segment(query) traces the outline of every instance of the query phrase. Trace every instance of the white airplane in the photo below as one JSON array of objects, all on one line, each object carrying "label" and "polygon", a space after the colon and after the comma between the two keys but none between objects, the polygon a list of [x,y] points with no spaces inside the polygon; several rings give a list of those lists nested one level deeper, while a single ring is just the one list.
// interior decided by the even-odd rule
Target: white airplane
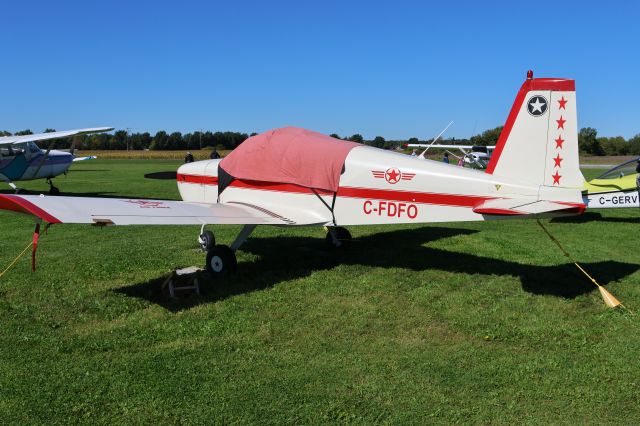
[{"label": "white airplane", "polygon": [[[459,160],[462,160],[465,165],[472,168],[482,169],[486,169],[490,160],[492,154],[496,146],[463,145],[449,144],[408,144],[408,148],[425,148],[425,152],[431,148],[443,149],[450,154]],[[452,150],[457,150],[461,151],[463,155],[459,156],[450,151]],[[420,154],[420,158],[424,158],[424,155]]]},{"label": "white airplane", "polygon": [[[183,201],[60,197],[17,195],[0,195],[0,208],[33,216],[36,220],[35,243],[42,221],[51,224],[80,223],[98,225],[200,225],[199,242],[207,253],[206,268],[215,277],[234,270],[237,264],[235,254],[257,225],[328,227],[327,241],[338,248],[352,237],[344,226],[357,225],[450,222],[581,214],[585,208],[581,192],[584,182],[578,166],[578,150],[575,84],[573,80],[545,78],[533,79],[531,71],[517,95],[493,155],[485,172],[416,158],[402,154],[335,139],[312,131],[291,127],[272,130],[248,139],[222,160],[199,161],[181,166],[177,173],[177,184]],[[213,233],[204,230],[205,225],[243,224],[242,230],[230,246],[216,245]]]},{"label": "white airplane", "polygon": [[[0,137],[0,181],[4,181],[15,190],[19,190],[13,182],[40,179],[46,179],[50,186],[50,195],[58,195],[60,190],[53,185],[52,178],[62,174],[66,174],[72,162],[90,159],[95,157],[75,157],[73,144],[69,152],[53,150],[55,140],[76,135],[98,133],[113,130],[113,128],[102,127],[100,128],[93,128],[28,135]],[[47,140],[52,141],[46,151],[39,148],[35,142]]]}]

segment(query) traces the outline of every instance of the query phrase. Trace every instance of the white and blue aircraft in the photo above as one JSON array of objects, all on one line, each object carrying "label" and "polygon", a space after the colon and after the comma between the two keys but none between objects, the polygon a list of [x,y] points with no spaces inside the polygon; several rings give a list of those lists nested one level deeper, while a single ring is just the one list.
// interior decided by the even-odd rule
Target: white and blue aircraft
[{"label": "white and blue aircraft", "polygon": [[[0,181],[4,181],[15,190],[19,191],[14,182],[39,179],[46,179],[50,187],[50,195],[59,195],[59,189],[54,186],[51,179],[62,174],[66,174],[69,168],[74,161],[86,160],[92,157],[75,157],[73,143],[69,152],[53,150],[55,140],[76,135],[99,133],[114,130],[110,127],[100,127],[29,135],[0,137]],[[48,140],[52,141],[46,150],[41,149],[35,142]]]}]

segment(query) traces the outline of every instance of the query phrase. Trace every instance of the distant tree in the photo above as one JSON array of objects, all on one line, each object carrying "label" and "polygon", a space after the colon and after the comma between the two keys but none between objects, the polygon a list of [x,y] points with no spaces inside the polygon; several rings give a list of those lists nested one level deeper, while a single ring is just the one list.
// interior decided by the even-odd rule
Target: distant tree
[{"label": "distant tree", "polygon": [[17,136],[28,135],[32,135],[33,133],[30,129],[26,129],[15,133],[14,135]]},{"label": "distant tree", "polygon": [[616,137],[598,137],[597,140],[602,148],[605,155],[628,155],[629,151],[629,144],[621,135]]},{"label": "distant tree", "polygon": [[168,136],[166,132],[164,131],[158,131],[153,138],[150,147],[151,150],[165,150],[167,146]]},{"label": "distant tree", "polygon": [[2,130],[4,131],[0,131],[0,137],[3,136],[11,136],[12,134],[10,132],[6,131]]},{"label": "distant tree", "polygon": [[127,149],[128,136],[126,130],[117,130],[114,134],[109,143],[110,149],[117,150],[123,150]]},{"label": "distant tree", "polygon": [[631,155],[640,156],[640,134],[638,134],[633,137],[627,141],[628,145],[628,153]]},{"label": "distant tree", "polygon": [[597,136],[597,130],[593,128],[588,127],[580,129],[578,136],[578,143],[580,152],[581,152],[593,155],[604,155],[604,151],[598,141]]},{"label": "distant tree", "polygon": [[168,137],[167,141],[167,145],[165,149],[170,150],[177,150],[186,149],[185,145],[183,142],[183,140],[181,132],[172,132]]},{"label": "distant tree", "polygon": [[379,148],[383,148],[385,144],[386,141],[384,137],[380,136],[376,136],[373,141],[371,141],[370,145]]},{"label": "distant tree", "polygon": [[250,137],[258,135],[258,133],[254,132],[253,131],[250,135]]},{"label": "distant tree", "polygon": [[420,143],[418,138],[414,137],[410,138],[407,142],[409,144],[418,144]]},{"label": "distant tree", "polygon": [[484,146],[495,145],[498,140],[504,126],[500,126],[495,128],[484,131],[481,135],[472,136],[470,139],[471,144],[476,145]]},{"label": "distant tree", "polygon": [[337,139],[341,139],[341,138],[338,134],[334,133],[333,133],[329,135],[331,137]]},{"label": "distant tree", "polygon": [[52,133],[56,132],[56,130],[51,128],[46,128],[48,129],[45,129],[43,133]]},{"label": "distant tree", "polygon": [[349,141],[360,143],[364,143],[364,139],[362,135],[360,134],[355,134],[349,137],[348,138]]}]

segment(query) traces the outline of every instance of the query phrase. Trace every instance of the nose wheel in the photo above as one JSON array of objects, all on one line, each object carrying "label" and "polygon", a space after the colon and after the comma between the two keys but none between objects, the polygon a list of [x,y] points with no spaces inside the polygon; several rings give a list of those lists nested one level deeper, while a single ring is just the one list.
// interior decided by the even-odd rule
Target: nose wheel
[{"label": "nose wheel", "polygon": [[60,190],[56,187],[53,185],[53,181],[49,178],[48,177],[47,182],[50,185],[49,194],[53,196],[56,196],[60,194]]},{"label": "nose wheel", "polygon": [[325,240],[329,248],[334,249],[343,248],[349,245],[352,239],[350,232],[344,227],[327,227],[327,234]]}]

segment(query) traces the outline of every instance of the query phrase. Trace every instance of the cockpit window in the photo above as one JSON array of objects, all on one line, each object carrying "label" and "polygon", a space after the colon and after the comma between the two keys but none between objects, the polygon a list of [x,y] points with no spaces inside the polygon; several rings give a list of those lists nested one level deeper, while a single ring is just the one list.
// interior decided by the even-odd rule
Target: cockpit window
[{"label": "cockpit window", "polygon": [[635,174],[638,160],[638,158],[635,158],[617,166],[609,170],[596,179],[615,179],[620,178],[626,176]]}]

